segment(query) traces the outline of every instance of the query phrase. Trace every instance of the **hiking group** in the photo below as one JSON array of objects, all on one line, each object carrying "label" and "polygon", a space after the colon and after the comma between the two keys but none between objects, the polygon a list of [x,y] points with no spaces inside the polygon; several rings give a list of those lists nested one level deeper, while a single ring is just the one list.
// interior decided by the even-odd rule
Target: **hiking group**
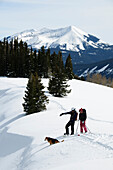
[{"label": "hiking group", "polygon": [[[71,115],[70,118],[69,122],[67,123],[65,127],[66,131],[67,132],[63,134],[65,135],[69,135],[69,126],[71,126],[71,135],[75,134],[74,133],[74,129],[75,121],[77,121],[78,115],[78,113],[75,108],[72,108],[71,111],[59,114],[61,115],[59,116],[70,114]],[[85,133],[87,132],[86,121],[87,117],[86,110],[81,108],[80,110],[79,108],[79,117],[78,122],[80,119],[80,131],[82,134],[84,129]],[[78,127],[77,128],[78,130]]]}]

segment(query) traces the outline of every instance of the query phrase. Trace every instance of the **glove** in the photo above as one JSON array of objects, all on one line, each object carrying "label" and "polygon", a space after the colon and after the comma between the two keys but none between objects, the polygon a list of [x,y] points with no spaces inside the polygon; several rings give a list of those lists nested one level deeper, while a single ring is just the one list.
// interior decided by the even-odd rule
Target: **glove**
[{"label": "glove", "polygon": [[59,115],[62,116],[64,114],[62,113]]}]

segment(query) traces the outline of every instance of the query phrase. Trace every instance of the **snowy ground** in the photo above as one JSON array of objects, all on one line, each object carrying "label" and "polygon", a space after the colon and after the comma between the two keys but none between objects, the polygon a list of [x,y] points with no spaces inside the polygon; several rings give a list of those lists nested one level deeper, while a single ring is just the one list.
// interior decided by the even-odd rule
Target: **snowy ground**
[{"label": "snowy ground", "polygon": [[[45,88],[46,94],[49,98],[50,102],[47,106],[47,110],[46,111],[27,116],[24,116],[23,110],[22,106],[24,93],[27,83],[27,79],[22,79],[0,78],[0,170],[70,170],[96,170],[112,170],[113,168],[113,103],[113,89],[91,83],[79,81],[80,80],[73,80],[68,83],[71,85],[72,92],[66,97],[62,98],[56,98],[51,96]],[[88,116],[87,122],[87,126],[92,133],[84,134],[79,136],[75,135],[76,136],[63,137],[62,135],[65,131],[65,125],[69,119],[69,115],[65,115],[61,117],[58,115],[63,112],[70,111],[71,107],[76,107],[77,111],[82,107],[86,108]],[[47,136],[55,138],[61,141],[63,139],[65,141],[51,146],[43,139]],[[44,79],[43,82],[46,87],[48,84],[48,80]],[[75,127],[75,133],[76,129],[78,122],[76,122]],[[78,131],[79,134],[79,128]]]}]

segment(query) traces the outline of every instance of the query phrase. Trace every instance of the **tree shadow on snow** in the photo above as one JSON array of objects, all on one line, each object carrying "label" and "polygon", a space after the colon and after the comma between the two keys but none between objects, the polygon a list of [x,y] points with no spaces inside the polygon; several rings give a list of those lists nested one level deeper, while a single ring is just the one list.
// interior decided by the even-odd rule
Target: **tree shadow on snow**
[{"label": "tree shadow on snow", "polygon": [[33,139],[30,137],[25,136],[21,135],[13,134],[14,133],[9,133],[7,132],[8,128],[7,127],[1,132],[0,139],[0,157],[4,157],[9,155],[10,154],[14,153],[19,150],[23,148],[25,148],[31,144]]}]

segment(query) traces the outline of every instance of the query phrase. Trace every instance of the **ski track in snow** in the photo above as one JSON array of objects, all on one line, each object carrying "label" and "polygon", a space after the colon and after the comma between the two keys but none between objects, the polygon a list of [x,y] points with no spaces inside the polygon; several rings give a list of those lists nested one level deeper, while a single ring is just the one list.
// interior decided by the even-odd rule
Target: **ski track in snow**
[{"label": "ski track in snow", "polygon": [[58,101],[52,100],[50,101],[54,103],[55,103],[57,107],[64,111],[66,111],[66,110]]},{"label": "ski track in snow", "polygon": [[113,125],[113,122],[109,121],[102,120],[98,120],[90,117],[88,117],[88,119],[99,122],[108,123]]},{"label": "ski track in snow", "polygon": [[[60,136],[56,138],[61,140],[64,139],[66,141],[72,140],[76,140],[84,143],[89,144],[95,147],[96,146],[100,147],[100,146],[105,149],[111,151],[112,151],[112,155],[113,153],[113,135],[96,134],[95,134],[90,133],[88,134],[80,134],[80,136],[78,136],[78,134],[72,136],[68,136],[64,137],[66,136]],[[112,144],[112,146],[109,145]]]}]

